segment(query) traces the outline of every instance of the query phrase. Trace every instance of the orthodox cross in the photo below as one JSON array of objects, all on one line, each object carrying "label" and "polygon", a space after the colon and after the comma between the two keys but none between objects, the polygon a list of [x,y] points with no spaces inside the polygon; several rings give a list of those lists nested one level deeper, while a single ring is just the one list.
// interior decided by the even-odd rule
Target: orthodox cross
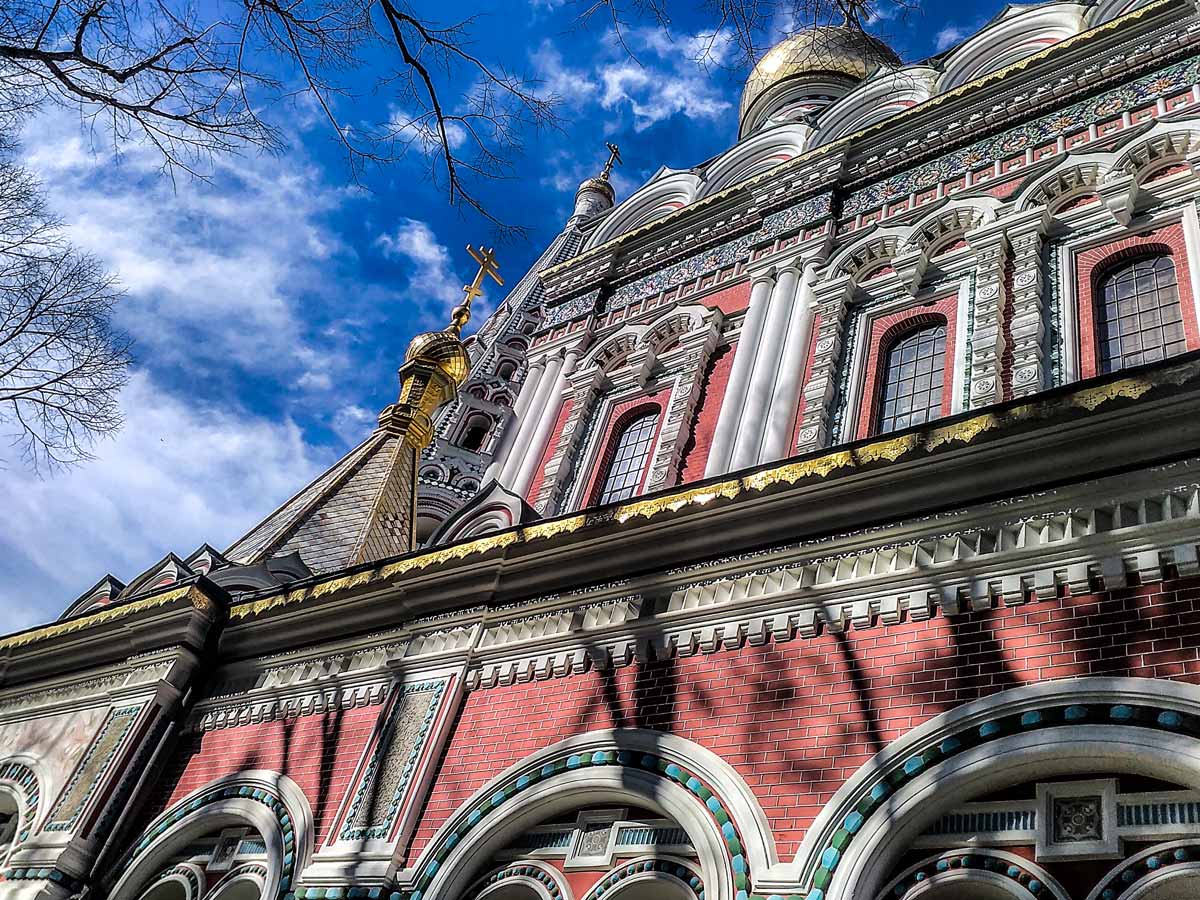
[{"label": "orthodox cross", "polygon": [[609,177],[614,165],[623,163],[618,146],[610,142],[606,142],[606,146],[610,154],[608,159],[601,173],[600,178],[607,180]]},{"label": "orthodox cross", "polygon": [[482,295],[483,291],[481,286],[485,276],[490,277],[499,285],[503,286],[504,282],[500,276],[493,248],[486,248],[481,247],[477,250],[468,244],[466,249],[480,266],[470,285],[464,285],[465,304],[469,307],[473,299]]}]

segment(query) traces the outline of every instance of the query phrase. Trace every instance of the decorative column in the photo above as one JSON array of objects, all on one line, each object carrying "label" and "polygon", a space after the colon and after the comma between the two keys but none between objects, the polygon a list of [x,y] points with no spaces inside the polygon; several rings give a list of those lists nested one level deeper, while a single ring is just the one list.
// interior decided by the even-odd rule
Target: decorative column
[{"label": "decorative column", "polygon": [[523,497],[527,492],[545,449],[555,422],[561,410],[567,377],[573,372],[578,359],[579,348],[570,348],[562,358],[556,358],[549,363],[542,380],[551,386],[542,405],[535,404],[532,411],[539,416],[512,487],[512,491]]},{"label": "decorative column", "polygon": [[660,430],[658,442],[643,493],[648,493],[672,486],[676,483],[689,430],[703,386],[705,373],[720,336],[721,313],[715,309],[703,328],[696,329],[682,337],[680,347],[671,354],[682,353],[682,359],[673,359],[668,365],[668,371],[677,373],[676,378]]},{"label": "decorative column", "polygon": [[550,516],[560,511],[581,453],[586,449],[580,445],[606,382],[605,373],[599,367],[589,366],[583,371],[577,371],[568,378],[562,404],[571,402],[570,411],[552,455],[545,468],[545,474],[537,497],[531,500],[531,504],[543,515]]},{"label": "decorative column", "polygon": [[780,269],[770,295],[768,308],[740,416],[731,459],[730,470],[737,470],[752,466],[759,462],[766,422],[780,365],[780,357],[788,329],[801,273],[801,267],[794,262]]},{"label": "decorative column", "polygon": [[807,358],[815,301],[813,286],[815,275],[815,260],[807,260],[802,274],[799,293],[792,308],[777,376],[768,409],[766,427],[759,459],[760,463],[776,460],[790,455],[790,444]]},{"label": "decorative column", "polygon": [[529,366],[513,409],[513,414],[500,439],[484,478],[485,482],[499,479],[520,431],[524,424],[527,412],[537,391],[545,366],[545,359],[541,358]]},{"label": "decorative column", "polygon": [[753,277],[749,305],[738,340],[734,359],[706,464],[705,477],[723,474],[731,469],[730,463],[750,379],[776,274],[773,268]]},{"label": "decorative column", "polygon": [[1047,385],[1044,355],[1045,325],[1043,307],[1043,270],[1042,248],[1047,223],[1045,210],[1040,208],[1009,224],[1007,234],[1012,253],[1012,287],[1011,306],[1012,316],[1008,329],[1012,344],[1012,393],[1015,398],[1042,391]]},{"label": "decorative column", "polygon": [[971,337],[969,408],[976,408],[996,403],[1002,399],[1003,393],[1001,364],[1005,346],[1002,320],[1008,289],[1006,277],[1007,244],[1002,224],[994,223],[985,228],[966,234],[967,243],[975,253],[977,270]]},{"label": "decorative column", "polygon": [[498,478],[501,485],[512,490],[529,447],[530,441],[545,408],[549,394],[553,388],[562,364],[562,358],[558,356],[550,356],[545,359],[542,373],[530,402],[522,419],[513,442],[513,449],[509,454]]},{"label": "decorative column", "polygon": [[828,445],[833,437],[830,431],[836,388],[837,371],[843,345],[844,322],[854,286],[849,276],[841,276],[833,280],[818,283],[813,292],[820,323],[815,342],[812,374],[803,390],[804,416],[795,449],[797,453],[806,453]]}]

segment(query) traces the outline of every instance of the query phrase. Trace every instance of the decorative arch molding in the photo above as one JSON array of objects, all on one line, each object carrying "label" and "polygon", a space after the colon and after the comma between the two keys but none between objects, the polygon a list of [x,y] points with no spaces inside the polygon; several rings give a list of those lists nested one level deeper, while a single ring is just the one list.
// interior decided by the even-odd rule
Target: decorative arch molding
[{"label": "decorative arch molding", "polygon": [[659,320],[641,335],[640,341],[642,345],[650,348],[656,355],[665,351],[672,340],[707,327],[712,316],[710,312],[703,307],[694,305],[681,308]]},{"label": "decorative arch molding", "polygon": [[314,829],[311,808],[301,789],[288,777],[269,770],[248,770],[220,778],[195,791],[157,817],[129,851],[118,869],[123,872],[107,896],[112,900],[137,900],[148,881],[177,848],[203,835],[230,825],[249,825],[257,829],[266,844],[268,859],[263,887],[263,898],[273,898],[289,891],[296,874],[306,866],[313,853]]},{"label": "decorative arch molding", "polygon": [[996,894],[1018,900],[1027,900],[1031,895],[1041,900],[1072,900],[1066,890],[1041,867],[1015,854],[993,849],[973,848],[948,851],[933,855],[908,868],[888,884],[878,895],[878,900],[918,900],[943,885],[966,882],[993,885]]},{"label": "decorative arch molding", "polygon": [[[13,845],[14,848],[25,841],[39,823],[42,810],[42,792],[41,785],[45,783],[45,779],[38,776],[36,760],[24,757],[9,757],[0,762],[0,788],[13,794],[17,800],[20,818]],[[5,861],[5,856],[0,855],[0,865]]]},{"label": "decorative arch molding", "polygon": [[583,896],[582,900],[600,900],[617,892],[622,888],[646,881],[666,878],[676,883],[685,891],[698,900],[703,900],[705,894],[704,881],[694,865],[685,860],[669,856],[646,856],[636,858],[613,868],[607,873]]},{"label": "decorative arch molding", "polygon": [[889,228],[879,230],[849,245],[836,255],[827,265],[825,271],[825,280],[832,280],[846,275],[855,286],[866,276],[878,270],[881,265],[889,264],[900,251],[901,246],[909,238],[909,229]]},{"label": "decorative arch molding", "polygon": [[797,856],[792,873],[805,887],[808,900],[853,900],[878,894],[880,876],[930,823],[955,804],[1026,780],[1033,765],[1043,778],[1105,770],[1170,780],[1200,790],[1200,688],[1192,685],[1142,678],[1082,678],[1041,683],[1005,691],[935,717],[885,748],[844,784],[811,827]]},{"label": "decorative arch molding", "polygon": [[804,151],[811,128],[806,125],[791,123],[774,128],[743,140],[710,164],[704,173],[704,182],[699,197],[705,197],[765,172],[793,158]]},{"label": "decorative arch molding", "polygon": [[928,257],[953,237],[963,237],[967,232],[995,221],[1002,203],[999,199],[988,196],[976,196],[948,200],[938,208],[914,222],[903,246],[903,250],[919,252]]},{"label": "decorative arch molding", "polygon": [[212,888],[211,892],[204,900],[225,900],[231,890],[242,884],[249,882],[255,885],[261,893],[265,887],[269,872],[268,867],[264,863],[253,862],[236,866],[221,878]]},{"label": "decorative arch molding", "polygon": [[643,325],[628,325],[593,348],[577,368],[578,372],[593,368],[605,373],[609,372],[626,363],[628,359],[642,343],[647,326]]},{"label": "decorative arch molding", "polygon": [[1109,178],[1131,176],[1140,184],[1165,164],[1176,162],[1187,162],[1200,148],[1200,122],[1160,121],[1146,131],[1126,143],[1118,150],[1108,155],[1111,160]]},{"label": "decorative arch molding", "polygon": [[461,897],[472,874],[490,855],[528,828],[568,810],[605,803],[641,805],[669,817],[687,831],[699,857],[707,900],[734,900],[749,891],[752,871],[764,871],[779,861],[765,814],[737,771],[711,751],[677,736],[639,729],[608,729],[573,737],[531,755],[491,780],[441,826],[414,866],[401,877],[402,896],[430,900]]},{"label": "decorative arch molding", "polygon": [[1088,7],[1082,4],[1063,3],[1026,7],[1010,6],[981,30],[950,53],[944,62],[944,73],[938,85],[938,92],[945,92],[1008,66],[1053,44],[1073,36],[1088,27],[1086,19]]},{"label": "decorative arch molding", "polygon": [[701,178],[691,171],[674,171],[663,167],[648,182],[610,212],[587,240],[580,252],[585,252],[620,235],[634,230],[659,219],[691,203],[697,196],[701,187]]},{"label": "decorative arch molding", "polygon": [[939,73],[937,69],[927,66],[914,65],[895,71],[884,71],[863,82],[844,96],[818,113],[818,127],[811,143],[814,147],[829,143],[856,132],[925,101],[932,96]]},{"label": "decorative arch molding", "polygon": [[1200,884],[1200,840],[1193,838],[1158,844],[1118,864],[1098,883],[1086,900],[1148,900],[1169,882],[1182,878],[1195,879]]},{"label": "decorative arch molding", "polygon": [[1019,187],[1014,196],[1016,211],[1021,212],[1045,206],[1053,211],[1065,203],[1084,195],[1098,193],[1111,168],[1113,155],[1109,153],[1068,154],[1050,169],[1030,178]]},{"label": "decorative arch molding", "polygon": [[517,883],[527,887],[542,900],[572,900],[571,888],[564,877],[553,868],[537,861],[529,860],[522,860],[505,865],[479,879],[465,896],[471,900],[483,900],[506,886]]},{"label": "decorative arch molding", "polygon": [[176,883],[183,887],[186,900],[199,900],[204,896],[206,884],[204,872],[199,866],[189,863],[182,863],[170,867],[162,872],[137,895],[139,898],[149,896],[156,889],[169,882]]}]

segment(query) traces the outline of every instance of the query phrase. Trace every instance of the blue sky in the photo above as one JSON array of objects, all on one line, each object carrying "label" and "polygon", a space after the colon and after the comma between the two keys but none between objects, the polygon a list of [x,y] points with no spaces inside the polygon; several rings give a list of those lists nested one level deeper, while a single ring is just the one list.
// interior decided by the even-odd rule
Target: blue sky
[{"label": "blue sky", "polygon": [[[441,326],[471,268],[462,246],[490,240],[487,223],[449,208],[417,155],[352,181],[343,156],[313,104],[302,98],[265,111],[288,132],[289,148],[278,157],[241,156],[218,160],[208,182],[163,179],[155,156],[144,147],[125,146],[117,159],[103,137],[82,131],[78,116],[53,111],[31,122],[23,136],[25,163],[40,177],[75,241],[113,268],[127,291],[116,322],[134,338],[137,366],[123,400],[127,427],[96,448],[96,459],[64,473],[39,479],[6,452],[0,491],[6,498],[6,526],[0,530],[0,632],[51,619],[107,571],[127,581],[170,550],[184,556],[205,540],[221,549],[369,431],[377,411],[395,398],[395,369],[414,330]],[[620,199],[661,166],[689,168],[729,146],[735,138],[737,101],[745,72],[691,62],[688,46],[712,21],[678,3],[670,35],[636,23],[627,35],[636,63],[607,40],[600,24],[577,27],[579,6],[565,0],[536,0],[483,14],[475,25],[479,54],[540,78],[562,99],[563,130],[528,135],[515,180],[486,188],[484,198],[500,218],[529,227],[530,238],[498,247],[502,270],[513,285],[570,213],[575,185],[599,169],[606,139],[619,142],[626,163],[614,176]],[[1000,8],[935,0],[900,17],[891,8],[873,25],[908,62],[933,54],[971,33]],[[389,98],[368,93],[338,108],[345,121],[380,114]],[[476,11],[465,4],[440,2],[434,9],[445,20]]]}]

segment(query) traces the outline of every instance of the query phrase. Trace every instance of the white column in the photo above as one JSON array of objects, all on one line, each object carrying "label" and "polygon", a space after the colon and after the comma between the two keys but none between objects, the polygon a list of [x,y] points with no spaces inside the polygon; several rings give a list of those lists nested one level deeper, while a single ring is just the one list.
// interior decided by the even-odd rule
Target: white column
[{"label": "white column", "polygon": [[529,366],[513,409],[513,416],[502,436],[484,477],[484,482],[499,480],[503,469],[519,432],[524,426],[527,411],[538,388],[546,361],[542,359]]},{"label": "white column", "polygon": [[543,455],[551,432],[561,410],[564,391],[567,384],[567,378],[574,370],[579,352],[573,349],[567,352],[565,360],[556,360],[548,365],[543,379],[552,385],[540,410],[535,406],[532,411],[539,416],[536,427],[527,446],[518,472],[512,484],[512,491],[521,496],[525,495]]},{"label": "white column", "polygon": [[731,458],[730,470],[736,470],[755,465],[758,461],[769,407],[779,369],[781,350],[787,333],[801,270],[793,264],[781,270],[770,296],[769,309],[763,328],[749,383]]},{"label": "white column", "polygon": [[537,426],[562,364],[561,356],[547,360],[536,390],[522,418],[521,425],[498,481],[511,491],[528,450],[530,439]]},{"label": "white column", "polygon": [[758,462],[767,462],[790,456],[792,451],[791,441],[807,359],[815,301],[813,286],[815,267],[809,265],[801,279],[799,295],[793,305],[778,372],[768,410],[766,427]]},{"label": "white column", "polygon": [[775,278],[775,270],[771,270],[754,277],[748,308],[737,344],[731,373],[722,402],[714,435],[706,462],[705,477],[723,474],[730,470],[730,459],[755,357]]}]

